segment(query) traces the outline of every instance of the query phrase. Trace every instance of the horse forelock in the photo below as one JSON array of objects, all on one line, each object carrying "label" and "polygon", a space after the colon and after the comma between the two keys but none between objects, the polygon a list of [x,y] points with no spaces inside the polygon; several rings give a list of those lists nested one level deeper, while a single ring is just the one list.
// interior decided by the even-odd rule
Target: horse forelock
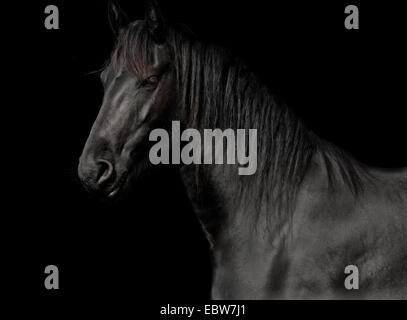
[{"label": "horse forelock", "polygon": [[144,20],[139,20],[132,23],[126,28],[122,30],[119,34],[112,52],[110,60],[113,68],[117,71],[124,67],[128,72],[144,75],[149,66],[153,63],[153,48],[154,42],[148,31],[147,25]]}]

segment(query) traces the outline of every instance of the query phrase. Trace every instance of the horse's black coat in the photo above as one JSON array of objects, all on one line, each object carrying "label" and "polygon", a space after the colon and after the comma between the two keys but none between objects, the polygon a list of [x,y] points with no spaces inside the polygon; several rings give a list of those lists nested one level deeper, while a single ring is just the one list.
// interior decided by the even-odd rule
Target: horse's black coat
[{"label": "horse's black coat", "polygon": [[[101,77],[105,87],[105,96],[100,113],[93,127],[80,161],[79,174],[87,188],[113,197],[130,182],[129,175],[136,176],[148,163],[144,146],[151,129],[158,126],[168,127],[171,120],[180,120],[184,127],[203,128],[256,128],[258,132],[258,169],[254,176],[238,176],[235,169],[228,166],[183,166],[181,173],[192,202],[211,243],[214,257],[214,281],[212,294],[214,298],[396,298],[407,297],[407,249],[405,242],[407,231],[407,211],[406,170],[391,174],[369,168],[359,163],[340,149],[311,133],[295,115],[237,58],[225,49],[201,43],[180,27],[170,27],[165,24],[155,4],[147,9],[146,20],[133,22],[121,30],[110,61]],[[361,276],[360,290],[355,292],[345,290],[343,286],[344,268],[350,264],[358,265]]]}]

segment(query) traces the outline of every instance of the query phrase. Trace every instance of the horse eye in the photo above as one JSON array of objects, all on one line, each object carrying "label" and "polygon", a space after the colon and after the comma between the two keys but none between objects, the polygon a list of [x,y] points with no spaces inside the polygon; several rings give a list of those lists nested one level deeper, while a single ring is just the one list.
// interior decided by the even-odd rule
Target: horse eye
[{"label": "horse eye", "polygon": [[155,75],[148,77],[145,82],[147,83],[145,84],[152,85],[156,85],[159,81],[159,77]]}]

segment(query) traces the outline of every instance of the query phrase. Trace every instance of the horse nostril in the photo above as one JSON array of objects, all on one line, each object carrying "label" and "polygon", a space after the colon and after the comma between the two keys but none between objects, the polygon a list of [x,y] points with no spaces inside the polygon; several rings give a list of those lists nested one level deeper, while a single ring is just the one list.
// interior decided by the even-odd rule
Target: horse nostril
[{"label": "horse nostril", "polygon": [[113,173],[113,166],[109,161],[105,160],[101,159],[103,160],[98,160],[97,163],[100,167],[99,172],[99,176],[98,174],[97,181],[98,185],[101,185],[111,177]]}]

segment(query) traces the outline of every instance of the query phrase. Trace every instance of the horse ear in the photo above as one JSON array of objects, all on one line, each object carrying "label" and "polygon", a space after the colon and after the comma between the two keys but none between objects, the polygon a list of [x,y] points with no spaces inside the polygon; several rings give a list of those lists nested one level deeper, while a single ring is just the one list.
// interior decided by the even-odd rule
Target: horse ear
[{"label": "horse ear", "polygon": [[117,37],[120,32],[121,29],[125,27],[129,23],[129,19],[125,13],[118,4],[116,0],[110,0],[108,4],[108,15],[109,23],[114,35]]},{"label": "horse ear", "polygon": [[147,24],[149,30],[154,40],[158,43],[164,43],[166,35],[165,32],[165,22],[158,4],[156,0],[147,0],[146,3],[145,20]]}]

